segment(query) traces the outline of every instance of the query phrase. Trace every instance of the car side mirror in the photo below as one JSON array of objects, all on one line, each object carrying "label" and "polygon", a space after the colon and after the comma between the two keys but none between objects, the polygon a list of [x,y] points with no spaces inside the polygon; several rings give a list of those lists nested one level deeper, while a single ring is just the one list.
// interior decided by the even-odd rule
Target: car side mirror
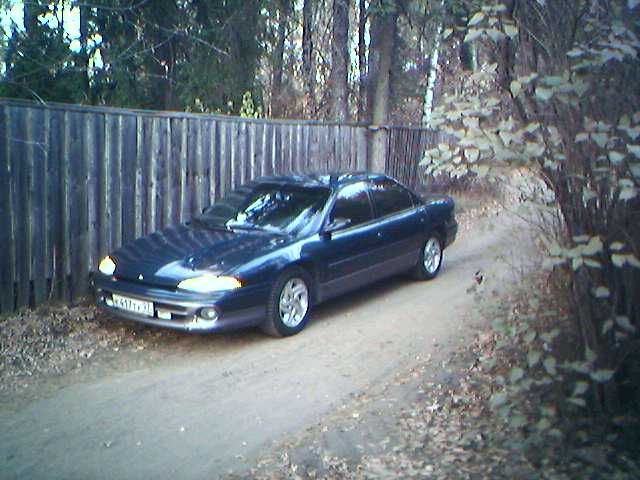
[{"label": "car side mirror", "polygon": [[348,227],[352,222],[350,218],[337,218],[325,225],[322,233],[329,236],[333,233]]}]

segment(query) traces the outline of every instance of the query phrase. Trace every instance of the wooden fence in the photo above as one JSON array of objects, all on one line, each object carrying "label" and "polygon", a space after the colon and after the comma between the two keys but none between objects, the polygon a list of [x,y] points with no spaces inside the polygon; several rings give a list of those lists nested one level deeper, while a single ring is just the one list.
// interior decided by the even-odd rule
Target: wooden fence
[{"label": "wooden fence", "polygon": [[[276,173],[341,170],[364,170],[368,168],[368,139],[372,132],[365,126],[244,119],[224,116],[138,111],[53,104],[42,105],[21,101],[0,99],[0,281],[0,312],[12,311],[25,306],[34,306],[50,299],[73,300],[87,293],[88,275],[103,255],[122,244],[142,235],[186,220],[234,187],[254,177]],[[419,129],[388,129],[388,171],[405,181],[414,179],[418,161],[429,139],[428,133]]]}]

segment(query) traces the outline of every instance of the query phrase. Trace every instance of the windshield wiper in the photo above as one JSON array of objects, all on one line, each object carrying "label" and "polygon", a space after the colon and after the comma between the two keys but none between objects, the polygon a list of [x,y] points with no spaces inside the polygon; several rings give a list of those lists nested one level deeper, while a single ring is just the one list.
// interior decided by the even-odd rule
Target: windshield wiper
[{"label": "windshield wiper", "polygon": [[217,230],[222,231],[233,232],[233,229],[229,226],[222,224],[216,223],[211,221],[204,216],[196,216],[191,219],[191,222],[194,222],[212,230]]},{"label": "windshield wiper", "polygon": [[287,236],[288,234],[281,230],[274,227],[269,227],[257,225],[249,223],[235,222],[228,222],[227,226],[234,230],[259,231],[280,235]]}]

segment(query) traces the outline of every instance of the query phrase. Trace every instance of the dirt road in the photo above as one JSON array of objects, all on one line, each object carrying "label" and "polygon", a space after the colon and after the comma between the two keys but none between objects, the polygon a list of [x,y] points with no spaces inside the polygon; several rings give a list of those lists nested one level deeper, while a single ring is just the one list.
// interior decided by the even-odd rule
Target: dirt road
[{"label": "dirt road", "polygon": [[488,290],[503,288],[513,272],[509,262],[495,256],[526,248],[514,232],[514,222],[501,216],[483,220],[496,228],[466,231],[447,252],[443,269],[436,281],[418,283],[402,277],[393,278],[319,308],[304,333],[287,339],[271,339],[253,331],[207,336],[176,335],[169,346],[137,352],[138,360],[130,365],[100,370],[100,378],[71,381],[26,404],[4,406],[0,412],[0,478],[5,479],[133,479],[214,478],[229,471],[243,471],[263,452],[337,408],[351,396],[381,382],[434,348],[449,349],[468,338],[468,328],[475,306],[472,295],[465,293],[478,269],[484,271]]}]

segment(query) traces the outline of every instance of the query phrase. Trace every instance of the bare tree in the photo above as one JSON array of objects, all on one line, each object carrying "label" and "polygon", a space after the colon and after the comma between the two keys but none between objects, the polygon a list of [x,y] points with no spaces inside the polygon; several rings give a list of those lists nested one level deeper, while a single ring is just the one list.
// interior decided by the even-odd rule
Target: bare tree
[{"label": "bare tree", "polygon": [[[397,24],[399,12],[396,4],[387,2],[377,2],[375,14],[372,19],[371,28],[371,40],[369,56],[369,81],[367,87],[368,92],[367,96],[368,108],[372,125],[376,127],[384,124],[388,121],[390,108],[392,55],[395,47]],[[384,148],[386,137],[384,130],[379,130],[373,135],[371,149],[371,160],[372,168],[377,171],[384,171]]]},{"label": "bare tree", "polygon": [[313,55],[314,47],[312,34],[313,24],[314,8],[315,4],[314,0],[304,0],[303,7],[303,24],[302,45],[303,59],[302,72],[304,88],[304,116],[310,117],[314,116],[316,112],[315,99],[315,81]]},{"label": "bare tree", "polygon": [[358,100],[358,119],[362,121],[366,115],[366,83],[367,75],[366,52],[366,42],[365,38],[367,17],[366,0],[359,0],[358,15],[358,55],[359,77]]},{"label": "bare tree", "polygon": [[333,32],[331,46],[331,68],[329,82],[331,91],[330,102],[330,117],[337,121],[345,121],[349,119],[348,108],[348,63],[349,59],[348,40],[349,14],[349,7],[346,0],[333,0]]},{"label": "bare tree", "polygon": [[280,0],[277,2],[279,15],[277,27],[277,35],[273,61],[273,73],[271,103],[271,115],[275,117],[282,116],[284,103],[282,96],[283,90],[284,51],[287,30],[291,8],[291,0]]}]

